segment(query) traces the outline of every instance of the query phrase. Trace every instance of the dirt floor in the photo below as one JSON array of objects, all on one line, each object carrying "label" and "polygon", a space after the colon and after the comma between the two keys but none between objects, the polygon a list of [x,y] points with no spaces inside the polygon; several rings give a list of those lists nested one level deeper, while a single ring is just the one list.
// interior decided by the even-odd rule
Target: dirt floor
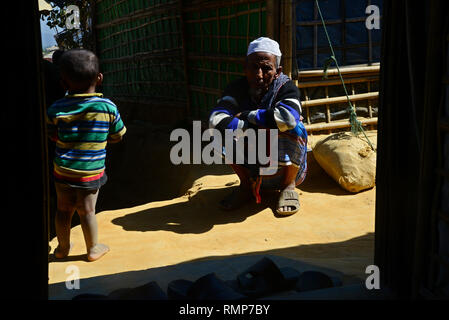
[{"label": "dirt floor", "polygon": [[[81,226],[73,226],[71,235],[74,247],[70,256],[62,261],[54,261],[52,253],[57,244],[56,237],[50,241],[49,286],[66,282],[68,275],[66,267],[74,265],[79,268],[81,280],[109,275],[125,275],[130,272],[173,266],[184,262],[220,259],[245,255],[273,255],[297,260],[338,271],[347,277],[366,278],[365,268],[373,263],[375,214],[375,188],[354,194],[345,191],[325,173],[310,156],[309,163],[309,173],[304,183],[297,188],[300,198],[301,208],[298,213],[287,217],[278,217],[275,213],[276,198],[262,195],[262,204],[251,203],[234,212],[222,212],[216,203],[238,185],[238,178],[224,165],[219,166],[191,165],[187,170],[170,172],[173,168],[159,169],[152,164],[142,172],[137,170],[133,164],[142,160],[131,156],[135,150],[146,150],[148,141],[135,131],[135,146],[129,142],[113,151],[108,175],[110,179],[102,192],[103,198],[99,199],[97,218],[99,227],[100,241],[109,245],[112,251],[96,262],[87,262],[83,236]],[[111,174],[120,165],[134,171],[124,175]],[[144,187],[137,190],[131,182],[130,175],[139,178]],[[170,193],[165,192],[166,180],[177,185],[177,191]],[[147,176],[149,171],[159,171],[171,178],[165,179],[153,175]],[[367,133],[372,143],[377,144],[377,131],[371,131]],[[141,201],[150,194],[166,194],[150,201]],[[310,147],[324,136],[309,136]],[[122,277],[119,287],[126,287],[126,277]],[[59,293],[50,291],[50,298],[58,298]],[[117,154],[128,154],[120,158]]]}]

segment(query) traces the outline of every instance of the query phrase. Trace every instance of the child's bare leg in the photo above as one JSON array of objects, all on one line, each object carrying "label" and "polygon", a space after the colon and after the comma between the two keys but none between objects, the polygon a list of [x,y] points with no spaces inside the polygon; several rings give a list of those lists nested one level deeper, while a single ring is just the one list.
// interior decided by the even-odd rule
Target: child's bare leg
[{"label": "child's bare leg", "polygon": [[58,246],[54,252],[54,256],[59,259],[68,256],[72,245],[70,241],[71,221],[76,207],[76,191],[69,186],[60,183],[56,183],[55,187],[57,195],[57,210],[55,218],[55,229],[58,241]]},{"label": "child's bare leg", "polygon": [[105,245],[98,242],[98,228],[97,221],[95,213],[95,207],[98,196],[99,190],[85,190],[79,189],[78,193],[77,206],[77,211],[79,215],[87,250],[87,257],[89,261],[94,261],[100,258],[109,251],[109,247]]}]

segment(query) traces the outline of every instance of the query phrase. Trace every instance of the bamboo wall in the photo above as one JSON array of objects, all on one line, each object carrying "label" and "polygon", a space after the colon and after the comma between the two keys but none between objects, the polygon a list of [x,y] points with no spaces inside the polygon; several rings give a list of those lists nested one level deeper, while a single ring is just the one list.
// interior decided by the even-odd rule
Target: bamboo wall
[{"label": "bamboo wall", "polygon": [[[299,72],[297,84],[301,94],[301,100],[303,111],[304,123],[308,132],[313,132],[330,133],[339,130],[348,130],[350,126],[348,104],[346,96],[336,69],[328,69],[328,75],[327,79],[323,80],[323,70],[305,71]],[[344,67],[340,69],[352,104],[355,108],[358,119],[363,124],[366,129],[373,129],[377,128],[379,77],[380,64],[376,64],[372,66]]]},{"label": "bamboo wall", "polygon": [[[327,80],[323,80],[321,70],[301,71],[296,70],[296,49],[295,38],[297,22],[296,1],[284,0],[232,0],[226,1],[202,0],[98,0],[96,4],[96,23],[97,51],[105,78],[103,92],[120,105],[122,112],[135,119],[157,123],[175,123],[187,119],[199,119],[205,121],[225,87],[229,82],[243,75],[243,64],[249,42],[261,36],[269,36],[279,42],[283,53],[282,63],[284,72],[295,80],[301,92],[304,121],[309,132],[326,131],[349,127],[346,98],[336,74],[329,71]],[[371,126],[377,124],[377,100],[379,65],[370,67],[350,68],[343,75],[352,100],[363,123]]]},{"label": "bamboo wall", "polygon": [[142,120],[157,121],[162,119],[162,115],[169,107],[174,120],[186,114],[187,106],[187,95],[183,47],[181,2],[177,0],[103,0],[96,3],[96,13],[97,53],[99,57],[104,78],[103,90],[104,94],[123,106],[124,112],[131,113],[133,117]]},{"label": "bamboo wall", "polygon": [[243,75],[243,63],[249,42],[266,34],[266,1],[258,1],[185,1],[184,13],[185,39],[187,63],[187,72],[191,110],[193,118],[206,119],[209,113],[210,109],[214,107],[224,88],[231,81]]}]

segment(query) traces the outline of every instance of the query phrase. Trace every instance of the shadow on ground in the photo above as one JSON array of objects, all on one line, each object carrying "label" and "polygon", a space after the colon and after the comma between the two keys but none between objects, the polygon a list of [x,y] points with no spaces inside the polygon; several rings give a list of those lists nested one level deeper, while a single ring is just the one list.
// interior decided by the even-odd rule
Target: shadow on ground
[{"label": "shadow on ground", "polygon": [[[80,290],[67,290],[65,283],[57,283],[49,285],[49,296],[50,300],[70,299],[77,295],[85,293],[106,294],[121,288],[133,288],[155,280],[165,293],[169,282],[178,279],[184,279],[193,281],[209,273],[214,272],[223,280],[233,280],[240,273],[259,260],[264,256],[269,257],[280,267],[291,267],[301,272],[309,270],[314,270],[323,272],[330,276],[340,278],[344,286],[363,282],[364,273],[367,266],[373,263],[374,242],[374,233],[369,233],[365,235],[341,242],[321,244],[303,245],[288,248],[276,249],[260,252],[254,252],[224,257],[210,256],[188,261],[173,265],[137,271],[133,271],[95,277],[80,280]],[[348,270],[344,264],[350,263],[352,269]]]},{"label": "shadow on ground", "polygon": [[[164,230],[182,234],[189,233],[195,234],[207,232],[215,225],[240,222],[269,207],[276,217],[281,218],[276,212],[278,193],[274,192],[262,193],[262,204],[256,204],[253,200],[245,206],[235,211],[227,212],[219,209],[219,202],[236,187],[228,187],[202,190],[199,188],[197,192],[189,196],[186,202],[173,204],[144,210],[111,220],[113,223],[122,227],[128,231],[153,231]],[[312,151],[308,153],[308,174],[304,182],[297,188],[301,191],[323,193],[345,196],[353,194],[341,188],[318,164],[313,157]],[[179,193],[176,197],[184,194],[192,186],[194,181],[203,176],[210,175],[232,174],[231,169],[224,165],[209,166],[203,165],[187,166],[188,172],[181,178],[185,180],[179,183]],[[117,208],[117,197],[108,197],[109,206]],[[163,183],[157,185],[163,188]],[[211,208],[205,211],[204,208]]]},{"label": "shadow on ground", "polygon": [[[261,204],[257,204],[253,201],[239,209],[232,211],[224,211],[219,208],[219,201],[221,200],[237,186],[229,188],[209,189],[201,190],[190,196],[186,202],[172,204],[148,209],[126,215],[112,220],[112,223],[120,226],[127,231],[160,231],[158,230],[170,231],[181,234],[191,233],[197,234],[206,232],[210,230],[216,225],[241,222],[245,221],[249,217],[260,212],[268,207],[274,212],[276,197],[263,196],[263,200]],[[205,210],[208,206],[211,210]]]},{"label": "shadow on ground", "polygon": [[97,204],[97,212],[132,207],[155,201],[169,200],[183,195],[192,185],[195,180],[205,175],[224,175],[233,173],[229,167],[224,165],[209,166],[205,165],[173,164],[170,158],[170,148],[178,142],[171,142],[169,132],[160,132],[149,129],[143,126],[129,126],[123,141],[115,145],[108,146],[108,154],[106,162],[106,170],[108,177],[108,182],[102,187]]},{"label": "shadow on ground", "polygon": [[[133,207],[156,201],[169,200],[184,195],[196,180],[206,175],[226,175],[234,173],[228,165],[173,165],[170,159],[170,148],[177,142],[171,142],[168,133],[148,129],[142,125],[129,125],[124,141],[118,144],[108,146],[108,156],[106,162],[106,170],[108,177],[108,182],[101,188],[96,207],[97,212]],[[207,201],[211,211],[217,211],[218,202],[231,192],[233,187],[227,187],[220,189],[201,190],[190,198],[187,203],[169,205],[165,207],[153,208],[115,219],[113,223],[131,231],[145,231],[166,230],[182,234],[187,233],[203,233],[211,229],[214,225],[221,224],[240,222],[266,208],[270,208],[274,215],[280,217],[276,213],[276,197],[262,195],[262,204],[258,205],[252,203],[239,210],[228,212],[223,211],[213,215],[203,209],[202,202]],[[301,191],[313,193],[324,193],[343,196],[351,194],[340,187],[319,165],[315,160],[312,152],[308,152],[308,172],[305,181],[297,188]],[[50,231],[50,239],[54,237],[55,196],[53,190],[51,194]],[[79,225],[79,217],[75,213],[72,223],[72,228]]]},{"label": "shadow on ground", "polygon": [[[106,172],[109,181],[100,189],[96,207],[97,212],[133,207],[155,201],[169,200],[181,196],[193,185],[194,181],[205,175],[222,175],[233,174],[232,169],[225,165],[208,166],[204,165],[173,165],[170,159],[170,148],[177,142],[171,142],[168,129],[158,130],[144,124],[127,124],[127,131],[123,141],[117,144],[107,145]],[[56,196],[53,180],[50,176],[50,214],[49,218],[50,230],[50,239],[55,236],[54,220],[56,213]],[[80,224],[79,216],[75,214],[72,221],[72,228]],[[49,156],[52,160],[54,150],[50,149]],[[49,162],[49,167],[52,173],[52,166]]]}]

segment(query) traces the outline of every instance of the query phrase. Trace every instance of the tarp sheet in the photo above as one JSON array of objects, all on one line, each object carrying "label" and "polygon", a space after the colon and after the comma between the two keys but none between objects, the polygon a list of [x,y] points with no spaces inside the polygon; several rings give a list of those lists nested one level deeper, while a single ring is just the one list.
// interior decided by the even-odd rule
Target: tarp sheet
[{"label": "tarp sheet", "polygon": [[[337,60],[340,65],[350,65],[380,62],[380,52],[381,28],[368,30],[365,24],[366,19],[372,14],[372,10],[366,13],[368,5],[375,5],[379,10],[380,16],[382,11],[382,0],[368,0],[364,1],[356,0],[327,0],[318,2],[325,21],[327,30],[333,46]],[[299,70],[303,70],[323,67],[324,63],[331,53],[321,20],[314,0],[297,0],[295,9],[296,21],[296,48],[297,66]],[[371,37],[372,51],[370,60],[369,51],[369,37]],[[314,53],[315,31],[316,33],[316,61],[314,61]]]}]

